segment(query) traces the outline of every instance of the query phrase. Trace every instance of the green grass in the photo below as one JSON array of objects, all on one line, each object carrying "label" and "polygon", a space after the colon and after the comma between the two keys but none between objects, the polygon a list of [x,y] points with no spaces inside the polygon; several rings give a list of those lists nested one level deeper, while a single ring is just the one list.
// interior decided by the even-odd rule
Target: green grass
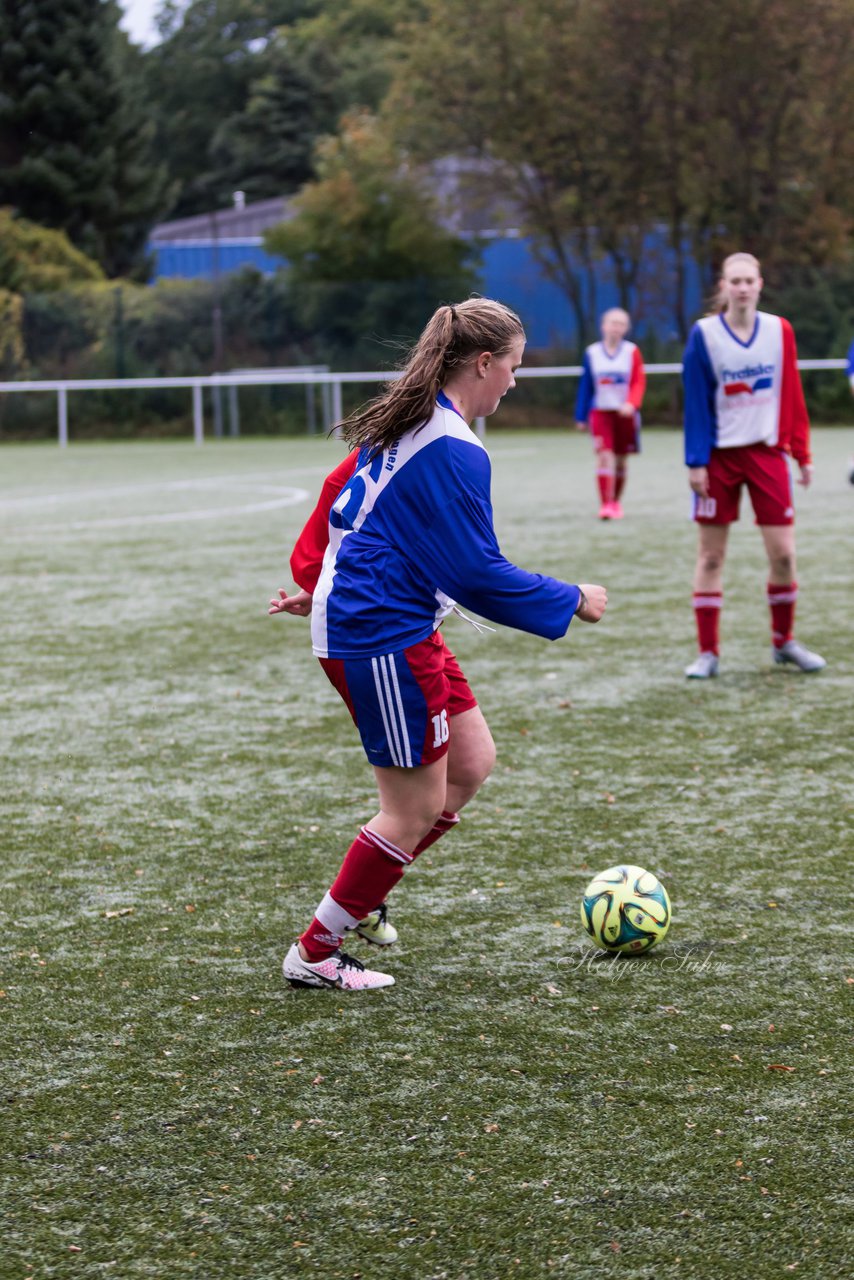
[{"label": "green grass", "polygon": [[[445,627],[497,736],[500,762],[462,824],[410,871],[392,903],[402,942],[383,961],[398,979],[393,990],[362,997],[288,990],[280,978],[281,956],[326,889],[355,830],[373,811],[373,784],[348,717],[311,656],[306,622],[265,616],[268,596],[290,581],[286,558],[309,504],[262,509],[287,488],[316,491],[340,448],[318,440],[4,448],[0,453],[0,583],[2,587],[2,945],[0,970],[3,1079],[0,1277],[188,1277],[263,1280],[307,1276],[421,1280],[847,1277],[854,1269],[846,1234],[850,1084],[843,1074],[850,1030],[851,704],[851,537],[853,492],[845,482],[846,437],[817,430],[818,482],[799,502],[799,634],[830,660],[818,677],[771,668],[760,540],[748,517],[734,530],[726,583],[722,677],[698,686],[681,675],[694,650],[690,584],[695,544],[677,435],[651,432],[632,468],[623,524],[597,523],[589,442],[572,434],[492,434],[496,520],[505,551],[528,567],[609,585],[607,619],[553,645],[508,631],[482,638],[457,619]],[[578,918],[579,894],[592,873],[622,859],[660,873],[674,901],[674,924],[660,951],[628,962],[590,956]]]}]

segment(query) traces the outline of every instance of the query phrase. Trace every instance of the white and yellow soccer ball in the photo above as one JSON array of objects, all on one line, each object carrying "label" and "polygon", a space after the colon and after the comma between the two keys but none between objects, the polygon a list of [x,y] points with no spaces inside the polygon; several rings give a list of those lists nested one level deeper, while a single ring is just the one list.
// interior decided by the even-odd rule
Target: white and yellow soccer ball
[{"label": "white and yellow soccer ball", "polygon": [[581,921],[587,933],[598,946],[609,952],[632,955],[647,951],[664,938],[670,925],[671,907],[667,891],[655,875],[636,865],[617,865],[597,874],[586,887],[581,901]]}]

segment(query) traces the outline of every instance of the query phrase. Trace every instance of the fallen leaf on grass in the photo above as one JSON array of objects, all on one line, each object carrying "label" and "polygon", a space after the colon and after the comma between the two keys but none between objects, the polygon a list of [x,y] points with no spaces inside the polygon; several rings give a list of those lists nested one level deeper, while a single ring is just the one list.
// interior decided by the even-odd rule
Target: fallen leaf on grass
[{"label": "fallen leaf on grass", "polygon": [[794,1067],[778,1063],[768,1065],[767,1069],[786,1072],[792,1072],[796,1070]]},{"label": "fallen leaf on grass", "polygon": [[134,913],[135,909],[134,907],[127,907],[116,910],[105,911],[104,916],[109,919],[129,915]]}]

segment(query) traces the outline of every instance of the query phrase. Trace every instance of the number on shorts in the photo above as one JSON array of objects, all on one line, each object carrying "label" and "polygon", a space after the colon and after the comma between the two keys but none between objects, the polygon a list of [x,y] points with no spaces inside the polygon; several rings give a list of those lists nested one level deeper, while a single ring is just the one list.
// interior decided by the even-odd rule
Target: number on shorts
[{"label": "number on shorts", "polygon": [[437,748],[447,742],[449,737],[449,728],[447,716],[447,710],[443,710],[440,714],[432,716],[432,721],[434,729],[434,738],[433,747]]},{"label": "number on shorts", "polygon": [[696,513],[700,518],[709,519],[714,519],[716,515],[716,499],[712,497],[704,497],[697,495],[696,500]]}]

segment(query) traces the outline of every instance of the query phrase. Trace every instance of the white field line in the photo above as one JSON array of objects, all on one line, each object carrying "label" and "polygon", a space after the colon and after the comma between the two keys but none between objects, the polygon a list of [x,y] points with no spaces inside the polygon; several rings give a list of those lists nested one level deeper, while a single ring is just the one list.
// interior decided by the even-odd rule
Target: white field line
[{"label": "white field line", "polygon": [[306,501],[310,496],[309,491],[301,488],[248,481],[243,479],[213,478],[209,479],[115,486],[89,491],[72,491],[0,500],[0,514],[15,507],[36,508],[46,504],[56,506],[63,503],[83,501],[96,502],[104,498],[133,497],[146,493],[157,493],[242,489],[276,496],[264,501],[246,503],[238,506],[201,508],[195,510],[158,513],[147,513],[87,520],[76,520],[55,524],[39,524],[37,529],[7,529],[7,532],[38,533],[82,530],[197,521],[245,515],[289,507]]}]

